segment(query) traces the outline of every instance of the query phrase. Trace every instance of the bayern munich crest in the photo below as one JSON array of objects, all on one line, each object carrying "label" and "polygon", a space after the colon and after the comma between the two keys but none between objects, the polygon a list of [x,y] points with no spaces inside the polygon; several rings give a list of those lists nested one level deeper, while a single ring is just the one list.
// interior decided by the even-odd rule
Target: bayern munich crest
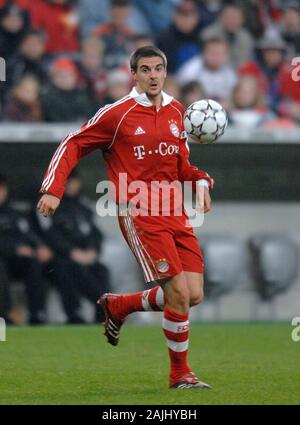
[{"label": "bayern munich crest", "polygon": [[180,132],[178,126],[177,127],[177,122],[173,120],[170,120],[169,123],[169,127],[171,132],[175,137],[179,137],[180,136]]},{"label": "bayern munich crest", "polygon": [[157,261],[156,260],[156,264],[157,270],[161,273],[166,273],[169,269],[169,264],[165,259],[161,259]]}]

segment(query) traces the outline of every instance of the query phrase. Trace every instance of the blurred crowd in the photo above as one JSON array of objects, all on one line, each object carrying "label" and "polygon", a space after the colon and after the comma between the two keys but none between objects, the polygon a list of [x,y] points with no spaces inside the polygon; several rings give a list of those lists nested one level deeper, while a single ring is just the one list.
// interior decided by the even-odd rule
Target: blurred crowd
[{"label": "blurred crowd", "polygon": [[201,98],[211,98],[221,102],[229,113],[230,122],[238,126],[293,127],[300,124],[300,83],[297,79],[297,60],[292,65],[292,59],[300,55],[300,0],[60,0],[0,0],[0,56],[6,60],[6,81],[0,83],[0,121],[53,122],[82,121],[93,115],[101,106],[115,101],[128,93],[133,85],[129,65],[129,58],[131,51],[144,45],[155,44],[166,53],[168,60],[168,76],[164,90],[187,105]]},{"label": "blurred crowd", "polygon": [[[52,219],[46,219],[36,212],[35,204],[26,209],[18,207],[10,198],[8,181],[4,175],[0,175],[0,317],[5,318],[7,323],[18,324],[28,323],[32,325],[39,325],[47,322],[47,301],[50,288],[55,288],[60,297],[67,323],[74,324],[85,323],[86,319],[82,316],[81,299],[86,297],[95,307],[95,302],[104,293],[110,291],[110,274],[108,269],[100,260],[103,236],[93,218],[94,214],[81,198],[81,178],[75,170],[69,177],[66,187],[64,201],[59,210]],[[20,301],[14,294],[15,282],[19,282],[24,285],[26,292]],[[98,308],[93,311],[92,321],[97,323],[104,320],[102,309]]]}]

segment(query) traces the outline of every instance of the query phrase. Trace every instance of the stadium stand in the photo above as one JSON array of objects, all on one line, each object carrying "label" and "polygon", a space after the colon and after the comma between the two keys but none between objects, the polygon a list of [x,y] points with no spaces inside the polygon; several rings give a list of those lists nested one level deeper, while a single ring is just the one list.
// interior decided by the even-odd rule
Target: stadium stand
[{"label": "stadium stand", "polygon": [[298,247],[293,240],[289,239],[286,235],[268,234],[261,234],[252,237],[250,241],[250,245],[253,261],[253,269],[256,289],[262,299],[266,301],[271,299],[278,294],[287,291],[294,282],[297,276],[298,270],[298,264],[299,254]]}]

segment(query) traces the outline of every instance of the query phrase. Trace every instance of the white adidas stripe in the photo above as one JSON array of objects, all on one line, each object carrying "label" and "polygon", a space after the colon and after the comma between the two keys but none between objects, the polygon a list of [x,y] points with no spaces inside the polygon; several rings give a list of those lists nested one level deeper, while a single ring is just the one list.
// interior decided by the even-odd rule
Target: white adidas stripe
[{"label": "white adidas stripe", "polygon": [[140,266],[141,266],[146,277],[147,281],[151,281],[151,270],[149,270],[149,266],[148,265],[144,260],[138,247],[131,228],[130,227],[128,217],[123,217],[126,229],[129,239],[131,247],[136,256],[139,260]]},{"label": "white adidas stripe", "polygon": [[144,311],[153,311],[153,310],[150,304],[149,303],[148,299],[150,291],[151,290],[147,290],[143,292],[142,297],[142,304]]},{"label": "white adidas stripe", "polygon": [[[143,250],[142,252],[144,257],[147,264],[148,266],[150,262],[151,263],[154,271],[155,269],[156,272],[156,268],[150,255],[144,246],[143,246]],[[160,277],[158,273],[156,273],[156,277],[154,277],[153,272],[153,271],[151,271],[153,279],[154,280],[159,279]],[[136,232],[135,227],[134,229],[135,233],[140,244],[141,245],[143,245],[139,238]],[[148,262],[145,257],[144,252],[145,252],[148,258]],[[132,217],[133,216],[129,215],[131,222],[133,221]]]},{"label": "white adidas stripe", "polygon": [[[50,180],[53,173],[54,173],[58,163],[62,155],[61,154],[63,148],[72,137],[77,135],[85,129],[87,127],[83,127],[85,128],[80,129],[75,132],[69,134],[63,141],[58,148],[53,157],[49,167],[48,166],[49,173],[44,180],[43,185],[42,183],[42,188],[45,192],[51,185],[52,181],[50,185],[48,185],[49,180]],[[95,122],[99,119],[102,115],[113,107],[118,105],[121,103],[125,102],[127,100],[131,98],[127,96],[128,97],[124,98],[112,105],[109,105],[105,107],[100,109],[96,115],[92,120]],[[96,121],[94,121],[94,118],[97,119]]]},{"label": "white adidas stripe", "polygon": [[138,105],[137,103],[135,104],[131,107],[124,113],[117,126],[113,137],[112,142],[108,147],[108,149],[110,149],[112,145],[113,145],[119,128],[123,120],[128,113],[134,108]]},{"label": "white adidas stripe", "polygon": [[[127,96],[118,101],[113,104],[103,108],[99,110],[93,118],[91,123],[79,130],[70,134],[60,145],[54,155],[50,164],[48,168],[49,172],[45,178],[42,185],[42,191],[47,191],[51,185],[54,179],[55,171],[63,154],[64,154],[65,150],[63,150],[64,147],[71,138],[79,134],[92,125],[93,125],[107,112],[125,102],[131,98]],[[49,185],[49,181],[51,181],[50,183]]]},{"label": "white adidas stripe", "polygon": [[87,126],[89,127],[95,124],[103,114],[104,113],[108,110],[109,110],[125,102],[132,98],[129,96],[125,96],[118,101],[112,104],[107,105],[98,111],[92,119],[92,123],[89,125]]},{"label": "white adidas stripe", "polygon": [[156,279],[155,278],[147,260],[145,256],[144,251],[145,250],[148,256],[148,258],[152,263],[153,267],[154,266],[149,254],[148,253],[143,246],[144,250],[139,247],[143,245],[137,233],[134,225],[132,216],[130,214],[129,217],[129,224],[133,232],[133,235],[137,245],[137,248],[142,256],[148,270],[149,270],[150,276],[150,281],[154,281]]},{"label": "white adidas stripe", "polygon": [[92,118],[88,121],[87,125],[88,127],[92,126],[95,121],[101,112],[102,112],[110,106],[112,105],[110,104],[108,104],[100,108]]},{"label": "white adidas stripe", "polygon": [[156,294],[156,305],[162,309],[163,310],[165,304],[164,293],[162,288],[160,287],[159,287]]},{"label": "white adidas stripe", "polygon": [[57,159],[61,151],[67,143],[68,139],[73,136],[73,132],[72,135],[72,136],[70,135],[61,142],[59,146],[55,152],[47,170],[47,174],[43,182],[42,187],[43,188],[46,186],[50,179],[52,174],[53,167],[54,167],[56,163],[56,159]]},{"label": "white adidas stripe", "polygon": [[67,148],[66,143],[63,148],[60,152],[60,156],[56,161],[54,165],[53,163],[53,167],[50,176],[51,176],[50,180],[44,187],[44,191],[47,191],[51,185],[55,177],[55,169],[57,168],[58,162],[59,162],[61,158],[64,154]]},{"label": "white adidas stripe", "polygon": [[189,342],[189,340],[182,342],[178,342],[167,339],[167,345],[172,351],[179,352],[183,352],[187,350],[188,350]]}]

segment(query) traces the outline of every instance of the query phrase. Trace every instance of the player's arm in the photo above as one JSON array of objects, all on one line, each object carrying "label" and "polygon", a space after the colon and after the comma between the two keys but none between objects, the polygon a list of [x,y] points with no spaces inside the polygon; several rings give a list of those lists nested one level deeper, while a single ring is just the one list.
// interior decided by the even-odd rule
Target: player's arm
[{"label": "player's arm", "polygon": [[211,199],[210,192],[212,189],[214,184],[214,180],[205,171],[201,170],[194,166],[190,164],[189,159],[189,149],[186,136],[180,140],[178,171],[179,180],[182,182],[192,182],[192,187],[194,192],[196,192],[201,199],[198,199],[198,203],[200,204],[203,209],[204,213],[210,211],[211,207]]},{"label": "player's arm", "polygon": [[105,107],[99,110],[96,115],[92,118],[77,131],[67,136],[61,143],[55,152],[45,174],[43,182],[40,191],[42,195],[37,205],[37,209],[46,217],[54,214],[55,210],[59,207],[60,201],[63,196],[66,181],[73,168],[77,165],[81,158],[85,156],[89,153],[97,149],[105,149],[111,144],[113,137],[115,126],[115,118],[110,108]]},{"label": "player's arm", "polygon": [[179,143],[178,168],[178,177],[181,182],[191,182],[193,191],[199,195],[203,194],[203,202],[199,199],[200,206],[203,204],[204,212],[208,212],[211,208],[211,201],[210,192],[213,188],[214,184],[213,178],[204,171],[199,169],[191,164],[190,165],[189,158],[190,152],[188,144],[188,138],[186,133],[184,130],[183,119],[184,113],[184,109],[183,105],[177,102],[176,107],[180,113],[181,117],[181,133]]}]

